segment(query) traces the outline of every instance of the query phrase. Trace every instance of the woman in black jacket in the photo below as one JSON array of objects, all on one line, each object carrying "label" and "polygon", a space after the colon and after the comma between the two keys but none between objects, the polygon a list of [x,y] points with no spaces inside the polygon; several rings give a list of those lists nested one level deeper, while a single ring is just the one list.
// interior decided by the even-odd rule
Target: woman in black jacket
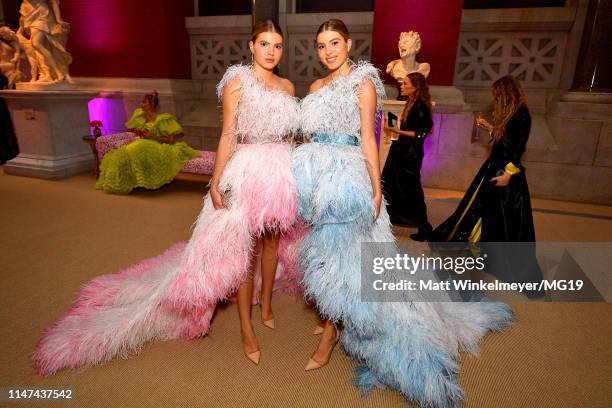
[{"label": "woman in black jacket", "polygon": [[392,223],[400,225],[416,225],[419,232],[409,235],[413,240],[422,241],[426,240],[430,235],[432,228],[427,219],[427,212],[422,185],[420,180],[421,166],[424,155],[423,145],[426,137],[432,129],[433,125],[431,110],[432,105],[428,87],[425,78],[422,74],[414,72],[407,75],[401,86],[401,95],[409,97],[400,118],[400,127],[386,127],[386,130],[397,135],[397,139],[392,142],[382,175],[382,186],[387,205],[387,209]]},{"label": "woman in black jacket", "polygon": [[[483,119],[477,119],[477,126],[489,131],[493,143],[490,155],[477,174],[455,212],[432,233],[430,241],[477,242],[487,243],[479,247],[489,253],[489,260],[487,270],[508,282],[539,282],[543,277],[535,256],[535,234],[530,197],[524,167],[521,162],[521,158],[526,149],[531,126],[531,118],[520,83],[513,76],[505,76],[494,82],[492,90],[493,100],[492,125]],[[539,297],[544,294],[540,290],[527,293],[529,297]]]}]

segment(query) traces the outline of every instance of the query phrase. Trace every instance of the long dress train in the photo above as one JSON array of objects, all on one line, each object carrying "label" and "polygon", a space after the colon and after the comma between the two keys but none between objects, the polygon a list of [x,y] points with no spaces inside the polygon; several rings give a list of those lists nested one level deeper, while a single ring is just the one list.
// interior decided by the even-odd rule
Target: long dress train
[{"label": "long dress train", "polygon": [[[377,71],[370,63],[353,64],[351,75],[337,79],[302,100],[301,129],[312,142],[299,146],[293,153],[293,169],[298,189],[299,214],[312,228],[301,246],[300,259],[304,272],[304,288],[306,295],[314,300],[321,313],[329,319],[343,324],[341,343],[348,354],[360,362],[357,372],[356,385],[366,392],[377,386],[387,386],[398,390],[410,400],[429,407],[453,407],[461,404],[463,393],[457,382],[457,356],[460,351],[474,352],[479,341],[489,330],[500,330],[509,325],[514,315],[505,304],[495,302],[457,303],[427,301],[426,295],[417,291],[407,293],[402,302],[367,302],[361,300],[361,272],[362,242],[394,242],[386,207],[382,204],[380,215],[375,221],[371,185],[360,144],[360,120],[357,94],[364,81],[370,81],[377,89],[379,109],[385,92]],[[419,279],[435,279],[433,272],[419,271]]]},{"label": "long dress train", "polygon": [[[479,243],[480,250],[488,254],[486,271],[507,282],[520,283],[530,282],[537,283],[544,278],[536,257],[535,234],[530,195],[526,175],[526,169],[520,161],[526,149],[531,127],[531,117],[527,106],[522,106],[515,112],[506,125],[506,135],[504,140],[494,142],[489,156],[480,168],[455,211],[433,231],[431,241],[445,241]],[[505,170],[513,174],[507,186],[501,187],[495,185],[489,180]],[[540,298],[545,295],[545,291],[524,291],[529,298]]]},{"label": "long dress train", "polygon": [[[203,208],[197,220],[190,241],[173,246],[160,256],[152,258],[114,274],[97,277],[83,287],[73,307],[54,325],[45,331],[33,357],[35,371],[42,375],[52,374],[63,368],[83,368],[138,351],[144,343],[153,340],[192,339],[206,334],[217,303],[228,298],[246,278],[253,237],[267,230],[274,230],[281,233],[278,253],[283,279],[292,283],[284,289],[291,292],[299,292],[301,276],[298,269],[297,254],[300,240],[305,231],[304,225],[296,222],[297,208],[296,188],[290,165],[292,147],[285,140],[297,130],[299,119],[299,107],[295,99],[284,92],[269,90],[257,81],[249,66],[234,66],[229,68],[218,86],[219,97],[228,83],[238,79],[241,94],[236,116],[236,136],[241,142],[227,164],[220,179],[219,188],[227,197],[226,208],[215,211],[209,193],[204,198]],[[267,120],[261,120],[264,108]]]}]

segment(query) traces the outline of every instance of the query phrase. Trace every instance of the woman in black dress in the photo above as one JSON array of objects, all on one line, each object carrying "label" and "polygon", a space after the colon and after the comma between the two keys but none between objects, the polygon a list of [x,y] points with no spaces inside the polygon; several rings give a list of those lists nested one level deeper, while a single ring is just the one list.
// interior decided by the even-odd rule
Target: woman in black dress
[{"label": "woman in black dress", "polygon": [[423,75],[415,72],[407,75],[401,86],[401,95],[409,97],[400,118],[400,127],[386,127],[387,131],[397,134],[398,138],[392,142],[382,175],[382,184],[388,212],[392,223],[400,225],[414,225],[418,226],[418,232],[409,236],[414,240],[425,241],[430,235],[432,228],[427,219],[427,210],[420,178],[421,166],[424,155],[423,145],[426,137],[433,127],[431,111],[432,104],[427,83]]},{"label": "woman in black dress", "polygon": [[[492,124],[481,118],[477,118],[477,126],[489,131],[493,144],[491,153],[475,177],[455,212],[432,233],[430,240],[435,241],[506,243],[515,244],[489,244],[480,246],[481,250],[487,249],[490,260],[487,266],[487,271],[496,275],[507,282],[539,282],[543,277],[535,256],[535,235],[530,198],[524,167],[521,162],[521,158],[526,148],[531,126],[531,118],[520,83],[513,76],[505,76],[495,82],[492,89],[493,101]],[[532,292],[526,294],[531,297],[543,296],[543,292]]]},{"label": "woman in black dress", "polygon": [[[7,105],[3,98],[0,97],[0,164],[3,164],[17,156],[19,151],[14,128]],[[0,90],[5,89],[8,85],[8,80],[4,75],[0,74]]]}]

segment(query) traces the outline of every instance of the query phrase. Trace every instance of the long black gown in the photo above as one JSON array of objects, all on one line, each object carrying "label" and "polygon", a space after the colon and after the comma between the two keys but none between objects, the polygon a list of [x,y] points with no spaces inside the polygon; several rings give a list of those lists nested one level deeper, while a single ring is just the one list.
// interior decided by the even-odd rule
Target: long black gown
[{"label": "long black gown", "polygon": [[[19,151],[14,129],[8,108],[4,99],[0,97],[0,165],[16,157]],[[4,76],[0,74],[0,89],[4,89],[7,84],[8,86],[8,80]]]},{"label": "long black gown", "polygon": [[427,219],[427,210],[420,178],[422,161],[424,157],[423,145],[426,137],[433,127],[433,123],[430,109],[420,97],[415,102],[410,111],[400,126],[401,130],[416,132],[414,137],[400,135],[398,140],[393,141],[390,148],[388,157],[381,176],[383,192],[387,203],[387,209],[392,223],[402,225],[417,225],[420,233],[428,234],[432,228]]},{"label": "long black gown", "polygon": [[[481,242],[480,248],[488,253],[487,271],[507,282],[539,282],[543,277],[535,255],[535,234],[530,197],[524,168],[520,160],[526,148],[531,126],[531,118],[527,106],[519,108],[506,125],[506,136],[504,141],[494,143],[489,157],[483,164],[454,213],[433,231],[430,241]],[[520,171],[512,176],[509,183],[506,187],[499,187],[489,180],[505,170],[509,164]],[[543,292],[526,292],[529,297],[542,297]],[[486,244],[502,242],[514,244]]]}]

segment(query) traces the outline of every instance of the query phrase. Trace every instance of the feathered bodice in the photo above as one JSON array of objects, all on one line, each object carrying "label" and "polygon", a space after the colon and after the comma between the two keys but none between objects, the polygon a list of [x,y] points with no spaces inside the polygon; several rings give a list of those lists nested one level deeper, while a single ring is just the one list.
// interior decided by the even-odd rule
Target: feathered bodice
[{"label": "feathered bodice", "polygon": [[301,117],[300,122],[301,132],[308,138],[317,133],[337,135],[351,135],[357,137],[360,141],[360,113],[358,93],[366,80],[370,81],[375,87],[377,95],[377,111],[382,109],[382,101],[385,97],[384,86],[379,76],[378,70],[369,62],[362,61],[352,65],[350,74],[336,79],[305,97],[301,103]]},{"label": "feathered bodice", "polygon": [[221,99],[225,87],[235,79],[239,80],[240,88],[236,91],[242,93],[235,113],[236,117],[236,126],[235,133],[240,143],[257,143],[280,142],[292,138],[299,128],[299,105],[296,98],[281,90],[269,89],[255,77],[251,67],[246,65],[233,65],[228,68],[222,79],[217,86],[217,96]]}]

